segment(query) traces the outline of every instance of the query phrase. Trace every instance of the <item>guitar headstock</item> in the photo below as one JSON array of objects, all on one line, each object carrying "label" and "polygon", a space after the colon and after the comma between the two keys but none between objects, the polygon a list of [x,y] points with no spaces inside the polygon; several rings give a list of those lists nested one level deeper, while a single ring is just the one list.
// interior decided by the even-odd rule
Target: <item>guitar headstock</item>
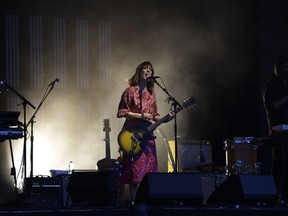
[{"label": "guitar headstock", "polygon": [[111,130],[110,126],[109,119],[104,119],[103,122],[104,122],[104,126],[103,131],[108,132],[112,131]]},{"label": "guitar headstock", "polygon": [[193,97],[190,98],[184,101],[182,105],[184,109],[185,108],[190,108],[194,105],[196,104],[196,99]]}]

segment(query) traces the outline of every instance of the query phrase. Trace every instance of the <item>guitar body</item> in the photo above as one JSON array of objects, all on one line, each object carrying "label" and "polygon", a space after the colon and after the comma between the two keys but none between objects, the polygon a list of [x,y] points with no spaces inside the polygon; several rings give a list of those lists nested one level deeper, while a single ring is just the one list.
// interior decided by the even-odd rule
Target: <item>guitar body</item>
[{"label": "guitar body", "polygon": [[107,170],[113,170],[116,164],[116,159],[104,158],[100,160],[97,163],[98,170],[102,170],[100,171]]},{"label": "guitar body", "polygon": [[118,138],[118,143],[120,147],[124,152],[124,153],[129,155],[134,156],[140,153],[142,149],[141,144],[143,141],[143,132],[139,130],[139,131],[132,130],[134,131],[127,130],[123,130],[119,133]]},{"label": "guitar body", "polygon": [[[118,144],[125,154],[127,154],[131,156],[134,156],[138,154],[143,150],[145,146],[144,146],[147,140],[155,139],[157,137],[154,137],[153,132],[159,125],[168,121],[170,116],[169,117],[169,113],[156,122],[148,126],[143,130],[130,130],[125,129],[121,131],[118,135]],[[184,108],[188,108],[192,107],[195,103],[195,99],[192,97],[189,99],[184,101],[184,102],[181,107],[179,107],[175,110],[174,111],[175,114],[184,109]]]},{"label": "guitar body", "polygon": [[97,166],[98,170],[103,171],[112,170],[115,176],[115,185],[117,192],[117,197],[122,197],[124,193],[124,185],[121,183],[120,178],[122,170],[122,157],[120,156],[116,159],[111,159],[110,148],[110,138],[109,134],[111,130],[109,123],[109,119],[104,119],[104,126],[103,130],[105,133],[105,140],[104,138],[106,145],[106,157],[102,159],[97,162]]}]

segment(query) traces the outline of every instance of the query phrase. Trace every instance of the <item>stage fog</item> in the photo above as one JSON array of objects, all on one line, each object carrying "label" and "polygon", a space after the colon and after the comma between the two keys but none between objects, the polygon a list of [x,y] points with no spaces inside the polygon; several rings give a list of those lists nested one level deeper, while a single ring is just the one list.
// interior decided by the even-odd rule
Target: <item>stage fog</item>
[{"label": "stage fog", "polygon": [[[173,108],[169,96],[174,97],[180,104],[192,97],[196,99],[196,104],[191,108],[181,110],[177,115],[177,121],[161,125],[161,132],[156,131],[160,171],[167,171],[168,161],[167,142],[178,136],[180,145],[183,140],[211,140],[211,164],[225,165],[223,141],[238,136],[256,136],[258,132],[258,108],[260,103],[257,64],[257,31],[256,3],[248,1],[234,2],[228,1],[184,1],[141,1],[136,4],[134,1],[88,1],[84,4],[78,1],[60,4],[56,1],[41,3],[20,2],[16,5],[6,4],[7,10],[2,11],[1,55],[2,63],[1,77],[36,108],[26,105],[26,114],[28,123],[26,146],[27,156],[23,158],[24,139],[12,140],[13,152],[19,185],[23,176],[23,162],[26,158],[27,177],[31,175],[31,161],[33,161],[33,175],[50,175],[50,170],[66,170],[70,159],[75,163],[75,169],[96,169],[96,162],[106,156],[106,147],[104,119],[109,119],[109,144],[112,158],[119,158],[117,137],[125,120],[116,118],[118,104],[122,93],[127,85],[126,80],[133,75],[138,64],[144,61],[151,61],[155,70],[155,75],[162,78],[157,80],[166,91],[155,84],[158,101],[159,113],[164,116]],[[24,122],[24,113],[23,98],[11,91],[4,91],[0,96],[2,111],[20,111],[20,121]],[[4,184],[13,185],[13,179],[10,174],[11,160],[9,141],[1,143],[1,175],[6,179]],[[51,82],[57,78],[59,82],[54,85],[47,97],[43,100],[46,90],[51,88]],[[9,195],[14,187],[10,187],[1,196]]]}]

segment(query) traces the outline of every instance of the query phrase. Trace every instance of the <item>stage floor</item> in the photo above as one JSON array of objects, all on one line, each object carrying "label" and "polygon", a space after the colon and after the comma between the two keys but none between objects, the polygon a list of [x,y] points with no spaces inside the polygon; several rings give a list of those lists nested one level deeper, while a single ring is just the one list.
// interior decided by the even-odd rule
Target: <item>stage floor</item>
[{"label": "stage floor", "polygon": [[278,206],[273,204],[265,205],[255,205],[255,206],[244,204],[229,204],[225,203],[214,205],[201,205],[197,206],[185,205],[151,205],[140,203],[132,205],[126,200],[117,200],[115,204],[107,206],[94,206],[90,205],[84,206],[76,206],[62,207],[48,206],[50,203],[45,203],[41,206],[38,201],[34,203],[30,201],[22,203],[11,203],[0,206],[0,215],[11,216],[59,216],[77,216],[112,216],[116,215],[118,216],[137,215],[142,216],[146,215],[165,216],[204,216],[253,216],[259,215],[264,216],[288,216],[288,207],[284,206]]},{"label": "stage floor", "polygon": [[172,216],[183,216],[185,215],[194,216],[251,216],[261,215],[262,216],[288,216],[288,207],[266,207],[252,206],[248,207],[225,206],[218,207],[196,206],[157,206],[137,205],[133,207],[127,205],[127,206],[100,207],[74,208],[53,209],[45,208],[35,208],[31,207],[27,208],[20,207],[10,208],[12,207],[6,208],[2,207],[0,211],[0,215],[11,216],[21,215],[22,216],[51,216],[64,216],[68,215],[87,216],[93,215],[94,216],[111,216],[118,215],[116,216],[139,215]]}]

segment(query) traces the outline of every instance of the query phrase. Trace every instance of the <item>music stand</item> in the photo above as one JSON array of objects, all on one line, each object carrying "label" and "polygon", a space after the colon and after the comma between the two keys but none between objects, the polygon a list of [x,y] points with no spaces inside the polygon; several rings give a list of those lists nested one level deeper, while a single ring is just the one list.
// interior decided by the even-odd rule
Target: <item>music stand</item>
[{"label": "music stand", "polygon": [[[6,82],[2,80],[0,82],[1,90],[6,88],[6,90],[8,90],[15,94],[17,96],[22,100],[23,110],[23,115],[24,135],[23,159],[24,177],[24,181],[26,178],[26,168],[27,170],[26,164],[27,160],[26,159],[26,146],[27,132],[26,115],[26,108],[27,104],[33,108],[34,110],[35,108],[35,106],[30,103],[27,99],[18,92]],[[25,193],[25,188],[26,190],[25,184],[25,180],[24,183],[24,195]]]}]

